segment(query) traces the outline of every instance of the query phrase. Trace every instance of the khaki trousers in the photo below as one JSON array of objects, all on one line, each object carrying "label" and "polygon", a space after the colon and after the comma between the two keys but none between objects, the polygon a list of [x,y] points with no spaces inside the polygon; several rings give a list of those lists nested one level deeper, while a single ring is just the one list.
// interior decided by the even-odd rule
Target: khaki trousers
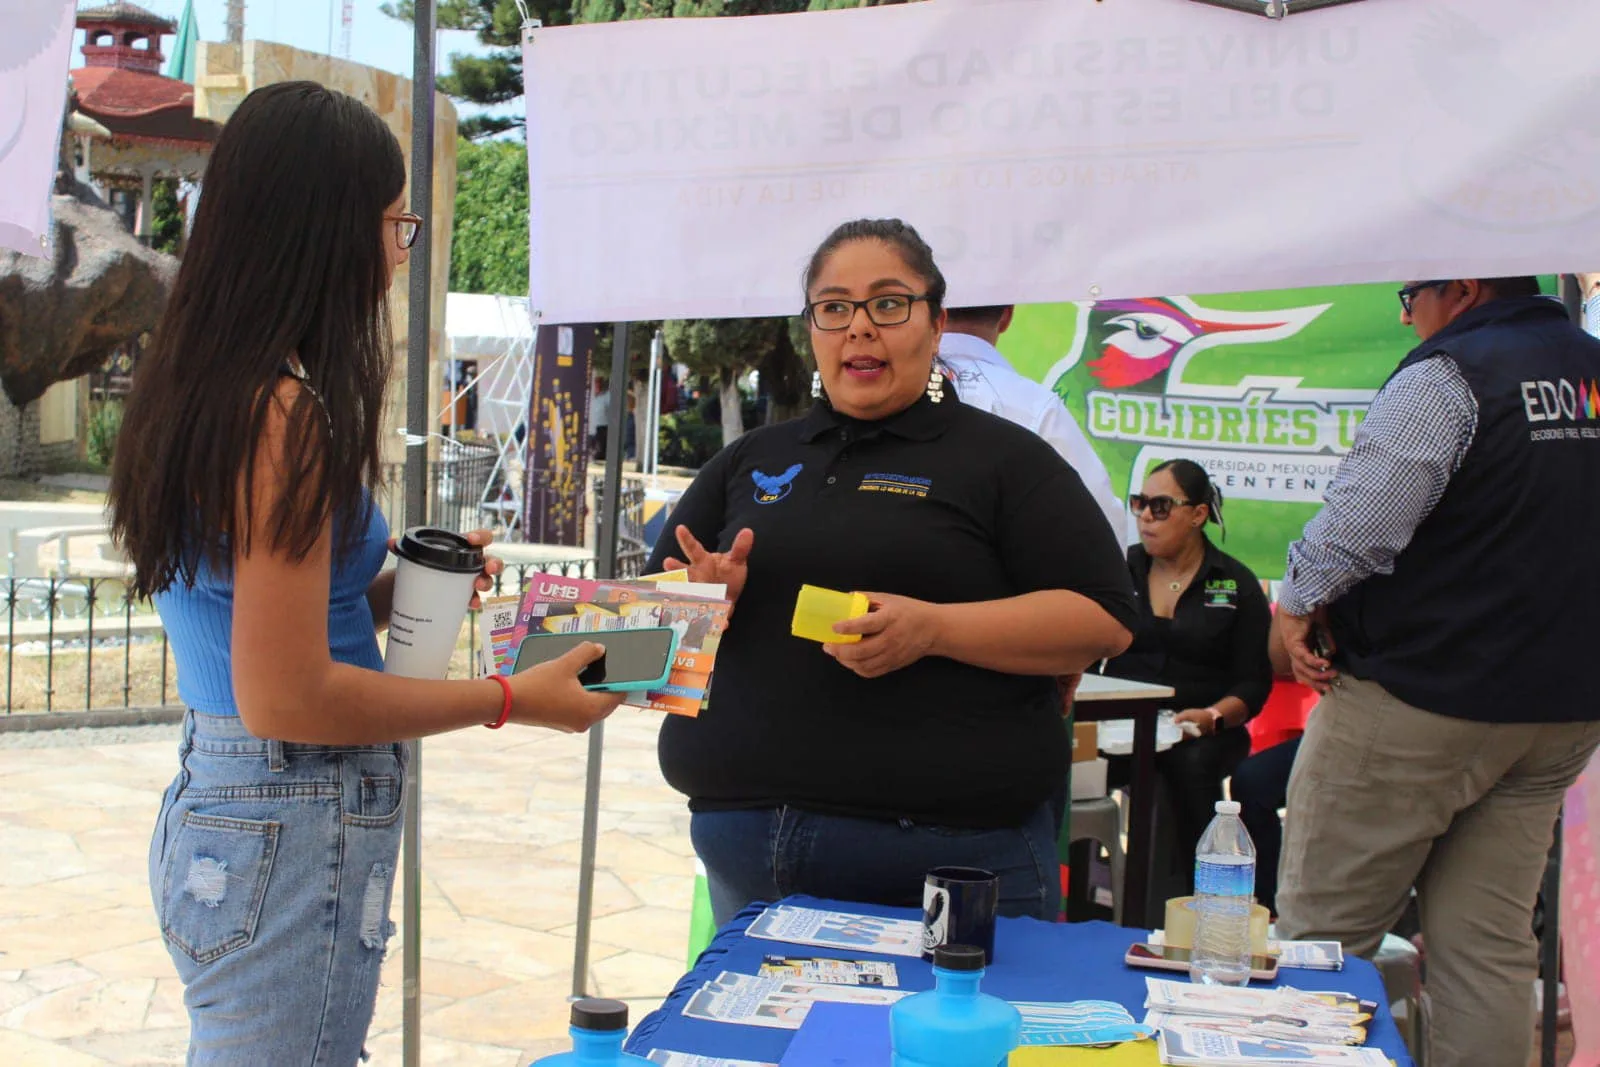
[{"label": "khaki trousers", "polygon": [[1427,989],[1431,1010],[1427,1059],[1432,1067],[1526,1067],[1530,1057],[1537,947],[1531,931],[1532,914],[1563,796],[1600,744],[1600,722],[1524,725],[1480,723],[1436,714],[1407,705],[1376,684],[1345,676],[1311,715],[1290,781],[1279,894],[1279,933],[1284,938],[1339,940],[1350,953],[1370,958],[1401,914],[1415,885],[1427,955]]}]

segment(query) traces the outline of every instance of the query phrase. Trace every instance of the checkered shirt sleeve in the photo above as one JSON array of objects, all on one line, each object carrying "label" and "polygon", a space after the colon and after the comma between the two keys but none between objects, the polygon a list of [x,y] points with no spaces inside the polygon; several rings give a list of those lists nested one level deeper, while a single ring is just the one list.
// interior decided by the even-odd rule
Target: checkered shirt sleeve
[{"label": "checkered shirt sleeve", "polygon": [[1348,453],[1326,491],[1324,508],[1308,523],[1301,538],[1290,546],[1285,580],[1279,594],[1279,607],[1289,614],[1304,615],[1333,602],[1371,574],[1392,574],[1396,557],[1406,548],[1417,528],[1437,504],[1476,436],[1478,403],[1453,359],[1434,356],[1400,371],[1375,397]]}]

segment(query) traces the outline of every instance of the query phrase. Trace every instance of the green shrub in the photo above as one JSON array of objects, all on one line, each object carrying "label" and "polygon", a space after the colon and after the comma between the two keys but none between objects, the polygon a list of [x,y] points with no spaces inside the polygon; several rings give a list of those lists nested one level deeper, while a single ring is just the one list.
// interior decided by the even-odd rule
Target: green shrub
[{"label": "green shrub", "polygon": [[123,416],[122,400],[112,399],[94,403],[89,414],[86,448],[88,461],[102,468],[110,466]]}]

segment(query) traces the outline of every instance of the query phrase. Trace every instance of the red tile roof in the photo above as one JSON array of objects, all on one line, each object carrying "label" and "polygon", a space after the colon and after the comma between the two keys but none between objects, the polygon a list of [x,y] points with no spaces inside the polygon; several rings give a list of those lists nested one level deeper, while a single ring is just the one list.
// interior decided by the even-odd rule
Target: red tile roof
[{"label": "red tile roof", "polygon": [[194,89],[188,83],[159,75],[110,67],[83,67],[71,70],[70,75],[78,96],[78,109],[101,123],[116,136],[213,143],[220,128],[216,123],[193,117]]}]

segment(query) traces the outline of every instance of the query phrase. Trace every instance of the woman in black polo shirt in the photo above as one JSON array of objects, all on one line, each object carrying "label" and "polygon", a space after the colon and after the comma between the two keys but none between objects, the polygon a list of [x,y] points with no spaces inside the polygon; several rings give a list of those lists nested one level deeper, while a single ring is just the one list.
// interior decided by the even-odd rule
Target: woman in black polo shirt
[{"label": "woman in black polo shirt", "polygon": [[[932,367],[944,321],[944,279],[923,239],[899,220],[864,220],[842,225],[815,251],[803,283],[820,399],[803,419],[750,431],[704,466],[670,518],[681,560],[663,537],[650,568],[687,565],[693,579],[726,582],[737,604],[719,650],[710,705],[697,720],[669,716],[660,733],[660,760],[667,780],[691,799],[693,841],[707,869],[714,913],[720,924],[747,902],[800,893],[856,901],[919,906],[925,872],[938,865],[977,865],[1000,875],[1002,913],[1052,917],[1059,891],[1050,800],[1066,773],[1069,749],[1054,681],[1126,646],[1135,616],[1129,580],[1113,535],[1076,474],[1045,441],[1005,421],[961,404]],[[805,584],[870,593],[872,612],[837,629],[863,636],[859,642],[822,645],[790,636],[798,588]]]},{"label": "woman in black polo shirt", "polygon": [[1140,610],[1133,646],[1105,666],[1106,674],[1173,687],[1177,722],[1189,725],[1184,740],[1156,758],[1168,802],[1163,810],[1173,828],[1172,873],[1183,893],[1193,892],[1193,853],[1222,795],[1222,782],[1249,753],[1250,737],[1244,723],[1258,713],[1270,693],[1273,678],[1266,648],[1271,613],[1257,577],[1241,562],[1216,548],[1203,531],[1207,523],[1221,523],[1221,495],[1199,464],[1180,458],[1155,467],[1131,502],[1141,541],[1128,549],[1128,562]]}]

